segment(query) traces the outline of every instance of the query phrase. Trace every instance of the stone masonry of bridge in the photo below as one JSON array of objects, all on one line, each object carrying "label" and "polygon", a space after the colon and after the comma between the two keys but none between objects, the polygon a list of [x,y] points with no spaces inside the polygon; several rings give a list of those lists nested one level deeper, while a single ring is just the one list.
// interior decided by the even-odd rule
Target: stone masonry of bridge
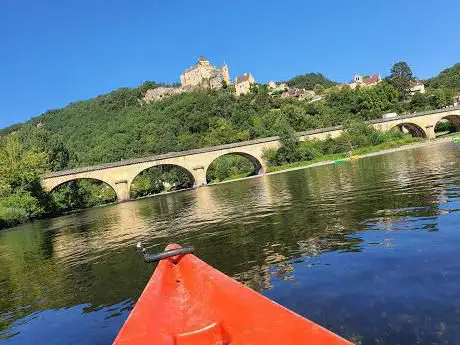
[{"label": "stone masonry of bridge", "polygon": [[[212,162],[223,155],[234,154],[240,155],[249,159],[255,167],[256,173],[260,174],[266,172],[266,166],[262,158],[264,149],[269,148],[278,148],[280,144],[278,136],[205,148],[164,154],[81,168],[50,173],[42,178],[42,185],[46,191],[51,191],[58,186],[69,181],[80,179],[92,179],[105,182],[115,190],[118,202],[127,201],[130,197],[130,188],[136,176],[146,169],[162,165],[172,165],[179,166],[187,170],[193,179],[194,187],[206,186],[206,172]],[[379,119],[368,122],[381,131],[388,131],[396,127],[403,127],[416,135],[430,139],[435,138],[434,128],[437,122],[443,119],[448,119],[455,127],[460,132],[460,107],[451,107],[432,111],[417,113],[386,119]],[[329,137],[338,137],[342,132],[342,126],[325,128],[297,133],[300,141],[311,139],[323,140]]]}]

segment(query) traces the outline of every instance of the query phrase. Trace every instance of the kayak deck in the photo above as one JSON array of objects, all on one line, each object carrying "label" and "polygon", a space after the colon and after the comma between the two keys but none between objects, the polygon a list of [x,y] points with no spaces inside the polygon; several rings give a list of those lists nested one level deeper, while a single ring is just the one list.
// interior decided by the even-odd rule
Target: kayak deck
[{"label": "kayak deck", "polygon": [[[191,345],[264,344],[352,344],[333,333],[279,305],[208,265],[192,254],[161,260],[145,289],[114,342],[117,345],[150,344]],[[167,250],[181,247],[177,245],[169,245]]]}]

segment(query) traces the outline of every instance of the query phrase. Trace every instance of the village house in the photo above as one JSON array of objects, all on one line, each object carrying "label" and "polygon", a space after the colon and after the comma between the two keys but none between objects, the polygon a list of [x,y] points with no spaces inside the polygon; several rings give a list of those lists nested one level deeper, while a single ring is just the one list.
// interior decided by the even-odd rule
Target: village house
[{"label": "village house", "polygon": [[382,81],[381,76],[378,74],[373,74],[372,76],[368,77],[364,77],[358,74],[354,75],[353,80],[351,83],[347,84],[351,89],[355,89],[358,86],[373,86],[377,84]]},{"label": "village house", "polygon": [[419,93],[423,94],[426,92],[424,87],[424,83],[421,81],[414,81],[412,85],[409,90],[409,93],[411,96],[417,93]]},{"label": "village house", "polygon": [[244,73],[243,75],[236,78],[235,81],[235,87],[236,95],[239,96],[239,95],[249,93],[252,85],[256,83],[255,79],[253,77],[250,73]]},{"label": "village house", "polygon": [[184,87],[190,86],[195,87],[200,87],[209,88],[213,89],[220,88],[226,83],[228,84],[230,81],[228,66],[225,64],[220,67],[213,66],[206,57],[201,56],[198,59],[197,63],[185,71],[184,74],[180,75],[181,86]]},{"label": "village house", "polygon": [[315,92],[310,90],[295,88],[288,87],[281,95],[281,98],[295,98],[299,100],[311,99],[315,97]]},{"label": "village house", "polygon": [[284,82],[278,84],[274,81],[270,81],[267,85],[268,91],[269,94],[275,97],[288,98],[295,98],[299,100],[306,100],[304,99],[313,100],[320,100],[313,90],[307,90],[302,88],[290,87]]},{"label": "village house", "polygon": [[460,104],[460,95],[456,95],[456,97],[455,95],[452,101],[453,106],[459,106]]},{"label": "village house", "polygon": [[287,84],[283,82],[279,84],[278,84],[273,81],[269,81],[267,85],[269,90],[277,91],[281,90],[284,91],[288,89],[288,85]]}]

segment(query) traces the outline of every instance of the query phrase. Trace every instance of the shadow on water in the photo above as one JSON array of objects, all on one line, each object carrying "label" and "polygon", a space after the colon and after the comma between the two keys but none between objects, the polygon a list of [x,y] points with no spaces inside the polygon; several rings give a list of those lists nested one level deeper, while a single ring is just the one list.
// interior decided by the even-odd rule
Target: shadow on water
[{"label": "shadow on water", "polygon": [[460,336],[460,253],[457,249],[460,185],[459,150],[450,143],[362,159],[347,164],[300,170],[161,196],[67,215],[59,218],[40,221],[0,233],[0,339],[12,344],[36,343],[63,344],[111,343],[152,273],[153,267],[144,264],[134,249],[135,243],[140,240],[152,251],[160,251],[170,242],[196,246],[199,257],[222,271],[297,312],[358,343],[367,344],[423,343],[438,344],[454,343]]}]

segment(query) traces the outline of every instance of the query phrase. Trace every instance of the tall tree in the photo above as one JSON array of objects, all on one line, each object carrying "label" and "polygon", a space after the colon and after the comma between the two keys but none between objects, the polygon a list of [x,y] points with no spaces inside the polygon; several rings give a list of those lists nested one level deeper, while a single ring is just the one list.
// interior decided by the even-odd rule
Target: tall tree
[{"label": "tall tree", "polygon": [[47,170],[47,157],[45,153],[33,150],[25,150],[16,135],[11,135],[3,138],[0,142],[0,228],[13,225],[44,214],[49,204],[49,200],[43,191],[39,179],[41,174]]},{"label": "tall tree", "polygon": [[394,86],[398,89],[405,99],[407,95],[413,81],[415,81],[415,77],[414,77],[411,69],[407,63],[403,61],[395,63],[391,69],[390,75],[387,80]]}]

